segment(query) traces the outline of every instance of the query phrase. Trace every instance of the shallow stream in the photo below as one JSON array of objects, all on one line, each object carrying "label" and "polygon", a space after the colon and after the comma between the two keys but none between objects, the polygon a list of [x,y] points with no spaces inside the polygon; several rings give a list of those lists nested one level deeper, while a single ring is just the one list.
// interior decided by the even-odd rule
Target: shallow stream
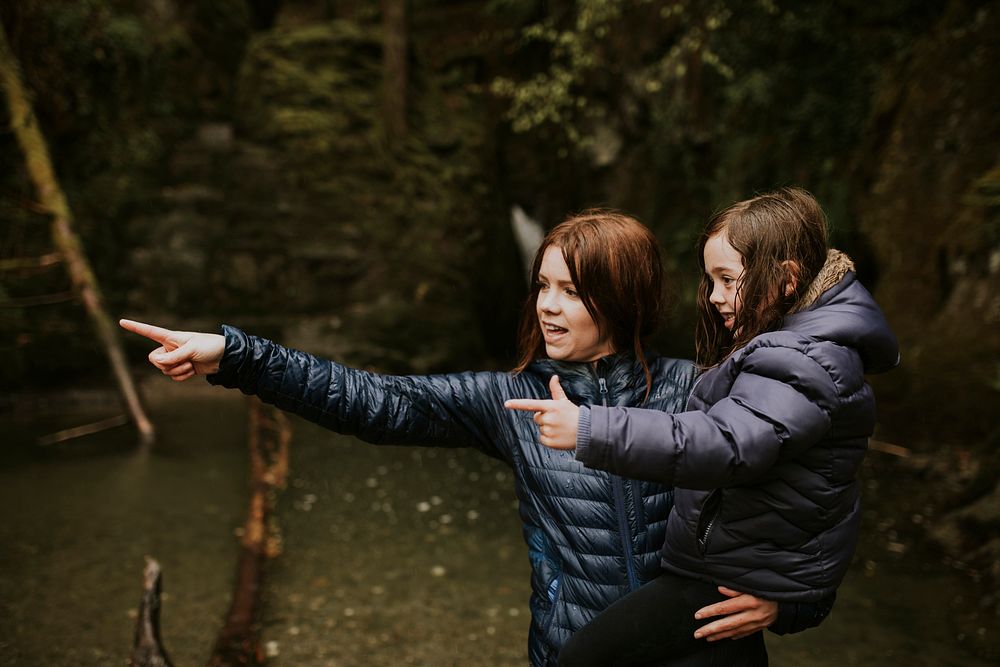
[{"label": "shallow stream", "polygon": [[[151,452],[137,452],[129,426],[47,447],[37,445],[37,436],[108,416],[108,405],[84,405],[57,413],[14,411],[0,415],[0,665],[123,665],[130,650],[145,554],[158,558],[164,570],[163,640],[176,667],[205,665],[228,605],[246,502],[246,402],[240,395],[197,382],[178,387],[157,378],[145,388],[160,437]],[[262,633],[271,666],[279,667],[415,665],[526,666],[528,564],[515,508],[512,479],[506,467],[473,451],[368,446],[295,419],[289,483],[278,504],[285,552],[269,565]],[[969,581],[934,560],[866,538],[832,615],[819,629],[791,637],[767,636],[772,666],[908,665],[985,667],[994,664],[969,653],[970,637],[959,636],[947,619],[974,598]]]}]

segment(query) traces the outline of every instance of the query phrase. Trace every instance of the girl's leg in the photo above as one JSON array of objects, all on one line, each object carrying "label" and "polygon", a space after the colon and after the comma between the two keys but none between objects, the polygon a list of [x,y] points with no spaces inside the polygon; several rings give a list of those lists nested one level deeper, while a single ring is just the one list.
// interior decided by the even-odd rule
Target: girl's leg
[{"label": "girl's leg", "polygon": [[559,656],[559,667],[601,667],[635,665],[655,665],[706,649],[710,643],[693,638],[694,631],[705,622],[694,620],[694,613],[702,607],[724,599],[713,584],[662,572],[659,577],[614,603],[573,636],[562,649]]},{"label": "girl's leg", "polygon": [[768,667],[768,659],[763,632],[757,632],[747,637],[736,640],[721,640],[713,642],[707,642],[704,648],[695,653],[679,658],[657,663],[657,667]]}]

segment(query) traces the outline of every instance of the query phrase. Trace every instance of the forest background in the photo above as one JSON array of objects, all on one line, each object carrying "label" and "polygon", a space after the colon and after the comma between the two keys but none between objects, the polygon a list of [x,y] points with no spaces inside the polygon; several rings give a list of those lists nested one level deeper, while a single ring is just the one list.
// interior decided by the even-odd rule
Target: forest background
[{"label": "forest background", "polygon": [[[1000,543],[1000,152],[1000,6],[976,0],[657,2],[649,0],[384,0],[85,0],[57,2],[15,0],[0,4],[0,14],[85,246],[111,311],[186,329],[214,329],[221,320],[354,365],[396,373],[511,367],[516,319],[527,284],[509,219],[516,204],[549,228],[568,213],[592,206],[621,208],[649,224],[665,247],[676,308],[655,346],[668,355],[691,357],[696,236],[712,210],[779,185],[799,185],[814,192],[829,214],[834,244],[851,254],[902,340],[903,364],[889,376],[873,378],[881,408],[878,441],[897,453],[915,492],[901,499],[895,529],[926,544],[982,586],[970,625],[997,622]],[[62,270],[0,270],[0,383],[4,410],[68,388],[111,385],[107,366]],[[40,257],[52,252],[52,239],[12,131],[0,131],[0,258]],[[146,351],[141,341],[129,340],[129,356],[138,364]],[[995,635],[976,650],[995,652]]]}]

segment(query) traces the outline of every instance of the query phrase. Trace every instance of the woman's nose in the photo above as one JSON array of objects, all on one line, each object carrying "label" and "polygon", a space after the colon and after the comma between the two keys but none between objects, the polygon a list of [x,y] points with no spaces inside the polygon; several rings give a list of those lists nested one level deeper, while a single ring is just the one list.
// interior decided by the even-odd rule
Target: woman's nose
[{"label": "woman's nose", "polygon": [[549,312],[558,312],[560,308],[558,296],[551,291],[547,293],[539,293],[539,304],[542,310]]}]

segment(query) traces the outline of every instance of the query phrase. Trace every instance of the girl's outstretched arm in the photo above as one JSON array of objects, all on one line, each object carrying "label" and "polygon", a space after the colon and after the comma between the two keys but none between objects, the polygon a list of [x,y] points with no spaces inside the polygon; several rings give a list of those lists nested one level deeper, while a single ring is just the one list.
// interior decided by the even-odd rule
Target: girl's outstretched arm
[{"label": "girl's outstretched arm", "polygon": [[749,482],[770,470],[780,455],[794,456],[818,443],[831,427],[831,415],[840,403],[840,391],[829,369],[814,358],[815,349],[805,344],[802,350],[779,346],[756,349],[746,355],[727,395],[706,410],[669,414],[647,409],[597,406],[581,411],[575,458],[588,466],[627,476],[692,489],[711,489]]}]

